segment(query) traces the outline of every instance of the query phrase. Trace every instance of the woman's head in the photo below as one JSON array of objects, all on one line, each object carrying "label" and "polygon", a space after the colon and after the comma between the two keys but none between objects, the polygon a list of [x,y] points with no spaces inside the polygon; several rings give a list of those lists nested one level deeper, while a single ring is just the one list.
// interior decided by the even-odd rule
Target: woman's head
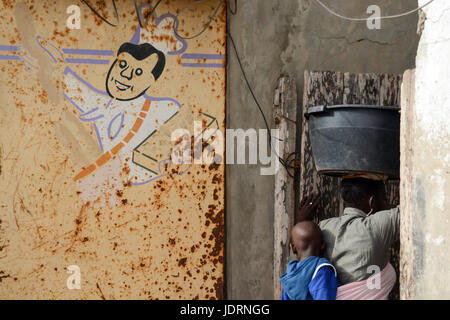
[{"label": "woman's head", "polygon": [[345,207],[352,207],[360,209],[368,213],[371,209],[375,212],[387,209],[385,194],[384,183],[383,181],[378,181],[361,178],[352,178],[350,179],[343,179],[341,183],[341,192]]}]

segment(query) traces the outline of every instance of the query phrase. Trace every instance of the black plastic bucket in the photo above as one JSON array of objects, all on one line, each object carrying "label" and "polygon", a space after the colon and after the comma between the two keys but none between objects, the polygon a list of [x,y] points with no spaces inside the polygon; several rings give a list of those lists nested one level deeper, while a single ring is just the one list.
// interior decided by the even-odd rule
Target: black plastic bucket
[{"label": "black plastic bucket", "polygon": [[340,176],[351,173],[366,173],[386,175],[390,178],[398,178],[400,162],[400,117],[398,107],[392,107],[361,105],[337,105],[333,106],[321,106],[309,107],[305,115],[308,121],[311,146],[316,168],[319,173],[336,176]]}]

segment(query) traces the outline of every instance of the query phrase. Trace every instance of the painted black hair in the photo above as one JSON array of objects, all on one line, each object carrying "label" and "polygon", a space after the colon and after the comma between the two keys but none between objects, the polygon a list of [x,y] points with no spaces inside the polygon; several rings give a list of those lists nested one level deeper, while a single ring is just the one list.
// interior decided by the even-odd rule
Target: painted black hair
[{"label": "painted black hair", "polygon": [[138,60],[142,60],[146,58],[155,53],[158,55],[158,60],[155,66],[152,71],[152,73],[156,81],[159,78],[163,71],[165,66],[165,57],[164,53],[160,51],[148,43],[145,43],[138,45],[128,42],[121,45],[117,53],[118,56],[121,52],[126,52],[128,53]]},{"label": "painted black hair", "polygon": [[363,199],[369,196],[374,195],[378,195],[384,192],[384,181],[378,181],[362,178],[352,178],[350,179],[343,179],[341,182],[341,191],[342,197],[346,206],[359,207]]}]

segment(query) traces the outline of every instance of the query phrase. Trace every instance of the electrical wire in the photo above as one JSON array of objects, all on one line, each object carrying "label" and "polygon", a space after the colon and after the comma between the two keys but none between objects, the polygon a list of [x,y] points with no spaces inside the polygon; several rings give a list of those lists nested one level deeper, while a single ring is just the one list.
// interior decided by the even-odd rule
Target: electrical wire
[{"label": "electrical wire", "polygon": [[210,25],[217,14],[218,11],[224,1],[225,0],[219,0],[218,4],[215,10],[207,23],[201,31],[195,35],[190,37],[184,37],[178,34],[176,27],[178,25],[174,22],[178,20],[178,16],[186,9],[192,5],[204,2],[206,0],[198,0],[196,1],[190,2],[190,3],[181,9],[175,17],[173,25],[173,30],[176,36],[177,36],[185,40],[188,40],[193,39],[201,35],[209,26]]},{"label": "electrical wire", "polygon": [[119,25],[119,17],[117,8],[115,2],[115,0],[112,0],[113,5],[115,13],[116,19],[116,23],[115,25],[111,23],[98,13],[86,0],[80,0],[84,3],[101,19],[108,24],[114,27],[115,27]]},{"label": "electrical wire", "polygon": [[228,37],[229,37],[237,59],[241,72],[251,95],[259,111],[262,116],[264,122],[269,136],[269,144],[271,151],[275,154],[278,159],[280,163],[286,170],[288,174],[291,178],[295,177],[289,172],[288,168],[298,168],[298,166],[291,166],[292,161],[296,161],[296,156],[293,160],[288,161],[294,154],[297,155],[297,152],[293,152],[288,155],[286,159],[284,159],[277,154],[275,150],[273,150],[272,143],[272,137],[270,129],[266,117],[256,96],[254,93],[253,89],[249,82],[240,58],[233,38],[230,32],[227,30]]},{"label": "electrical wire", "polygon": [[[292,152],[284,159],[277,154],[272,145],[272,137],[270,128],[265,115],[252,87],[249,82],[241,61],[233,38],[230,32],[227,29],[227,33],[231,41],[240,69],[248,88],[257,107],[263,118],[269,137],[269,146],[271,150],[276,156],[281,165],[285,168],[288,174],[291,178],[295,177],[290,173],[288,169],[294,169],[299,167],[295,165],[293,166],[290,164],[298,158],[294,157],[292,160],[291,156],[299,154],[296,152]],[[219,9],[224,1],[225,0],[219,0],[218,4],[212,15],[207,23],[201,31],[195,35],[190,37],[183,37],[177,33],[175,21],[177,21],[179,16],[184,10],[193,5],[204,2],[206,0],[198,0],[190,3],[181,9],[174,20],[173,29],[175,35],[183,39],[188,40],[196,38],[205,32],[217,14]],[[111,23],[104,18],[85,0],[80,0],[83,2],[99,17],[108,24],[115,27],[119,24],[119,18],[115,2],[115,0],[112,0],[117,20],[117,24],[115,25]],[[144,25],[142,22],[141,17],[136,0],[134,0],[135,9],[137,13],[140,26],[145,27],[151,14],[154,12],[162,0],[159,0],[148,15]],[[235,8],[234,12],[230,7],[230,11],[234,16],[237,11],[237,0],[235,0]]]},{"label": "electrical wire", "polygon": [[[297,154],[296,152],[292,152],[287,156],[286,160],[279,156],[272,146],[272,137],[270,129],[266,117],[256,96],[249,82],[246,74],[240,59],[234,40],[231,35],[227,29],[227,33],[230,38],[232,45],[234,50],[242,73],[245,81],[250,92],[257,107],[263,118],[269,137],[269,145],[271,150],[276,156],[281,165],[285,168],[288,174],[291,178],[295,177],[289,172],[288,168],[298,168],[298,166],[291,166],[290,164],[298,158],[296,158],[289,160],[292,156]],[[224,0],[220,0],[216,8],[213,13],[208,22],[200,32],[193,36],[189,37],[183,37],[178,34],[176,27],[175,21],[178,20],[178,16],[187,8],[194,4],[196,4],[206,1],[204,0],[198,0],[190,3],[181,9],[176,16],[173,26],[174,33],[181,38],[186,40],[193,39],[201,35],[208,27],[212,22],[216,15]],[[230,10],[233,15],[237,13],[237,0],[235,0],[235,10]]]},{"label": "electrical wire", "polygon": [[333,11],[320,0],[314,0],[319,4],[326,10],[333,15],[334,15],[342,19],[352,21],[363,21],[372,20],[389,19],[396,18],[408,15],[417,11],[423,8],[434,1],[435,0],[431,0],[419,7],[409,11],[400,14],[384,16],[377,17],[363,18],[355,18],[344,16]]},{"label": "electrical wire", "polygon": [[[294,155],[300,155],[300,152],[293,152],[289,154],[285,159],[281,158],[272,148],[272,138],[267,120],[265,115],[259,103],[247,78],[245,71],[243,67],[233,38],[228,29],[227,33],[231,41],[232,46],[235,52],[237,60],[247,86],[258,109],[262,116],[269,135],[269,144],[271,149],[276,155],[280,162],[287,171],[288,175],[293,178],[295,177],[290,173],[288,169],[295,169],[299,167],[297,164],[291,165],[291,163],[296,161],[298,157],[290,158]],[[338,14],[330,9],[319,0],[316,0],[319,4],[329,12],[334,15],[338,17],[346,20],[355,21],[365,21],[375,19],[386,19],[395,18],[408,15],[417,11],[423,8],[434,1],[432,0],[417,8],[401,14],[392,15],[375,18],[354,18],[348,17]],[[230,5],[230,12],[235,16],[237,9],[237,0],[235,0],[235,11],[232,10]]]},{"label": "electrical wire", "polygon": [[228,1],[226,2],[228,2],[229,10],[232,15],[236,15],[237,11],[237,0],[234,0],[234,10],[232,9],[230,3],[232,2]]}]

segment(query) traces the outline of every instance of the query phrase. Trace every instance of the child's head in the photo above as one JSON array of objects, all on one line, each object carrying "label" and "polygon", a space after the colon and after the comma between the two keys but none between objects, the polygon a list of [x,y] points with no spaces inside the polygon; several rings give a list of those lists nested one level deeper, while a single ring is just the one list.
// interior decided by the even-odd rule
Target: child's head
[{"label": "child's head", "polygon": [[291,242],[290,240],[291,249],[296,256],[298,260],[302,260],[312,256],[320,256],[322,251],[324,248],[324,243],[322,240],[322,236],[321,231],[318,225],[311,221],[304,221],[298,223],[292,228],[291,233]]}]

